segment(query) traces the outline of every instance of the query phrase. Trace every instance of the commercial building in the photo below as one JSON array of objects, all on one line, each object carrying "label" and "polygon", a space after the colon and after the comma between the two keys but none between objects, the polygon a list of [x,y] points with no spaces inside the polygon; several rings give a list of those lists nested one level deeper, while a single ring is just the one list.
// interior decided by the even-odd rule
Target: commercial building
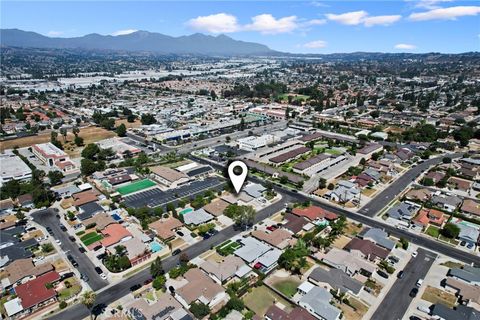
[{"label": "commercial building", "polygon": [[23,162],[21,158],[15,155],[11,154],[0,155],[0,186],[9,181],[13,180],[22,181],[26,181],[32,179],[32,171],[28,165]]},{"label": "commercial building", "polygon": [[48,143],[36,144],[32,146],[32,153],[41,161],[47,166],[51,168],[58,169],[59,171],[66,172],[72,171],[76,169],[75,164],[71,161],[69,157],[65,152],[49,142]]}]

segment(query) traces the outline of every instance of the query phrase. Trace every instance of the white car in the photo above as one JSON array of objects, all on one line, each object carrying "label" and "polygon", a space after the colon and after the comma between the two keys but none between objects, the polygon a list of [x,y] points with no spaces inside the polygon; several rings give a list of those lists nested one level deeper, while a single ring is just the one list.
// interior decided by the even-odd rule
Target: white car
[{"label": "white car", "polygon": [[101,273],[103,274],[100,274],[100,277],[105,280],[107,279],[107,277],[105,273]]},{"label": "white car", "polygon": [[61,245],[61,241],[58,239],[56,239],[55,242],[59,245]]},{"label": "white car", "polygon": [[415,257],[413,258],[417,257],[418,253],[419,252],[415,251],[413,253],[412,251],[412,255],[411,253],[412,257]]},{"label": "white car", "polygon": [[33,259],[32,261],[35,263],[43,260],[44,260],[44,256],[39,256],[34,258]]}]

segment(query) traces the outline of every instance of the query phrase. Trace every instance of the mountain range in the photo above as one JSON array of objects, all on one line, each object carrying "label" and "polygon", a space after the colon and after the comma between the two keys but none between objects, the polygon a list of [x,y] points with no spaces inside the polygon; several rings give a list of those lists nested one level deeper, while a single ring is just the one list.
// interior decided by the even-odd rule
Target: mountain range
[{"label": "mountain range", "polygon": [[256,43],[236,40],[224,35],[212,36],[199,33],[186,36],[174,37],[158,33],[143,31],[137,31],[129,34],[114,36],[110,35],[90,34],[80,37],[65,38],[55,37],[49,37],[33,32],[16,29],[0,29],[0,39],[1,46],[15,47],[34,48],[71,49],[102,50],[141,51],[163,54],[186,54],[209,55],[256,55],[273,54],[278,53],[264,45]]}]

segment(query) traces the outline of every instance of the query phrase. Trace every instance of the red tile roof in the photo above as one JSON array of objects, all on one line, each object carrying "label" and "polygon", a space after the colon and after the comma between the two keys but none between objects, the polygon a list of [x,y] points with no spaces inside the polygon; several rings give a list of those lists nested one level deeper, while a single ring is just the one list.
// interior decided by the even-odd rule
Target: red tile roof
[{"label": "red tile roof", "polygon": [[104,239],[100,241],[103,246],[106,247],[116,244],[122,240],[124,238],[131,236],[131,234],[126,228],[119,224],[110,224],[101,231],[102,233],[105,237]]},{"label": "red tile roof", "polygon": [[51,289],[47,289],[46,286],[47,283],[51,283],[60,280],[60,275],[56,271],[52,271],[41,276],[33,280],[27,282],[16,287],[15,288],[16,295],[21,299],[23,308],[26,309],[36,306],[36,305],[52,298],[56,296],[56,292],[53,288]]},{"label": "red tile roof", "polygon": [[298,216],[302,216],[307,218],[312,221],[317,219],[321,219],[324,218],[328,220],[334,220],[338,217],[337,216],[336,214],[319,207],[315,206],[309,206],[311,207],[303,208],[293,208],[292,213]]}]

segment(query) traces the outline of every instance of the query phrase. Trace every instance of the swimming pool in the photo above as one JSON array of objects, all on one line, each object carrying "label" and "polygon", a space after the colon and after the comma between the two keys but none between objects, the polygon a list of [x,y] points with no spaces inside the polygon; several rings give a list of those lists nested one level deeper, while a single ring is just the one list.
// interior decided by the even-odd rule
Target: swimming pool
[{"label": "swimming pool", "polygon": [[120,221],[123,219],[117,214],[115,213],[110,216],[116,221]]},{"label": "swimming pool", "polygon": [[153,253],[157,252],[163,249],[164,246],[158,242],[156,241],[154,241],[150,243],[150,248]]},{"label": "swimming pool", "polygon": [[181,211],[180,210],[180,214],[182,214],[182,215],[193,211],[193,209],[191,208],[187,208],[185,209]]}]

